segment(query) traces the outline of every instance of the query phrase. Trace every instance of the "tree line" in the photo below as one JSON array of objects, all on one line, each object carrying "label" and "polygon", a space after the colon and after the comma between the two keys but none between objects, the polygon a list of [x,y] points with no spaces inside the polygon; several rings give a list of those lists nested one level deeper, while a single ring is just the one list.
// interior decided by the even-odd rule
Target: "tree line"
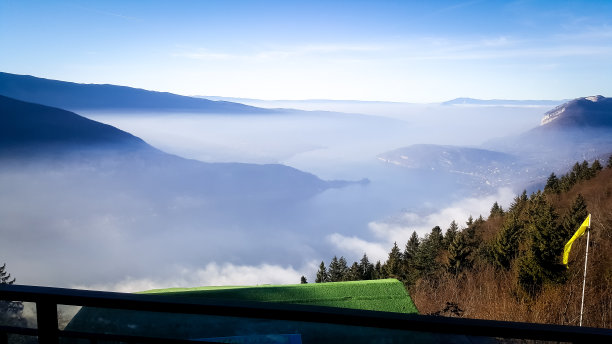
[{"label": "tree line", "polygon": [[[390,278],[396,278],[404,283],[422,313],[417,294],[422,296],[421,304],[432,314],[451,303],[465,308],[469,302],[461,300],[462,296],[478,292],[474,290],[463,290],[474,281],[481,280],[480,284],[472,287],[496,289],[499,294],[503,288],[503,296],[508,304],[520,305],[526,313],[533,312],[538,304],[553,297],[562,298],[560,290],[572,289],[567,293],[576,294],[576,288],[567,286],[568,282],[578,279],[576,269],[569,269],[561,263],[564,245],[584,221],[589,212],[589,206],[584,196],[577,189],[583,188],[590,198],[603,202],[601,197],[610,198],[612,187],[589,186],[588,181],[596,177],[604,170],[608,170],[607,175],[612,175],[612,155],[604,168],[600,161],[576,163],[568,173],[559,178],[552,172],[544,188],[529,195],[524,191],[514,199],[506,211],[495,201],[486,220],[481,216],[474,220],[471,215],[467,222],[460,226],[454,219],[444,232],[438,225],[421,238],[414,231],[401,250],[396,242],[390,250],[386,261],[372,264],[365,253],[361,260],[349,266],[344,257],[333,257],[328,267],[321,261],[315,282],[326,282]],[[497,316],[481,315],[466,309],[466,314],[477,317],[505,320],[527,320],[524,318],[507,318],[500,310]],[[612,243],[612,227],[609,232],[592,236],[602,247]],[[611,291],[612,272],[601,271],[605,290]],[[453,300],[433,300],[427,289],[440,293]],[[607,312],[608,320],[603,321],[605,327],[612,327],[612,309]],[[572,323],[573,319],[555,320],[543,322]],[[603,178],[596,183],[609,183],[610,178]],[[602,210],[603,214],[608,222],[608,211]],[[605,193],[596,197],[590,195],[599,192]],[[499,295],[491,298],[491,302],[495,302]],[[533,319],[540,322],[545,316],[539,315],[541,319]],[[475,305],[480,309],[486,307]]]}]

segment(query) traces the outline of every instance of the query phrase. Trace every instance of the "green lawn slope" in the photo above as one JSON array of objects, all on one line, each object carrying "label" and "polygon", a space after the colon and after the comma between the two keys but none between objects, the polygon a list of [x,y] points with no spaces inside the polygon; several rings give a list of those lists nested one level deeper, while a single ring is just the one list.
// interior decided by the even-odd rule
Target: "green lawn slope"
[{"label": "green lawn slope", "polygon": [[[205,339],[216,338],[223,342],[240,343],[339,343],[343,342],[360,343],[402,343],[407,342],[426,343],[435,342],[438,336],[433,334],[398,330],[391,330],[356,326],[268,319],[244,318],[239,315],[231,317],[194,314],[173,314],[83,307],[65,329],[79,331],[154,336],[166,338]],[[178,288],[145,291],[140,293],[166,295],[180,297],[238,301],[253,301],[322,306],[404,313],[417,313],[417,309],[400,281],[393,279],[385,280],[286,285]]]},{"label": "green lawn slope", "polygon": [[273,285],[251,286],[179,288],[159,289],[142,292],[148,294],[159,294],[175,296],[253,301],[324,306],[368,310],[403,313],[418,313],[412,300],[406,291],[402,283],[395,279],[341,282],[289,285]]}]

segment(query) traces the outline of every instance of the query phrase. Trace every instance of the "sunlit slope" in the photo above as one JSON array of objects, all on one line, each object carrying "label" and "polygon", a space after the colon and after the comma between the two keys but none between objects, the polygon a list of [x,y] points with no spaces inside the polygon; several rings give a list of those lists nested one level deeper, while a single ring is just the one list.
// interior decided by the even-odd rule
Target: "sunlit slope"
[{"label": "sunlit slope", "polygon": [[[83,307],[67,326],[65,330],[94,331],[108,333],[192,339],[213,338],[237,336],[250,343],[263,336],[292,334],[300,337],[303,343],[367,343],[380,342],[382,337],[387,342],[399,343],[410,342],[428,343],[433,342],[442,342],[440,334],[372,328],[361,326],[336,325],[323,323],[280,320],[217,316],[194,314],[172,314],[160,312],[145,312]],[[416,307],[400,282],[394,279],[384,280],[308,284],[298,285],[269,285],[250,287],[223,287],[181,288],[154,290],[142,292],[148,294],[159,294],[193,298],[222,299],[235,302],[241,300],[327,306],[368,310],[409,313],[417,313]],[[452,343],[457,341],[454,335]]]},{"label": "sunlit slope", "polygon": [[143,292],[149,294],[159,294],[179,296],[239,300],[312,305],[403,313],[418,313],[414,304],[401,282],[394,279],[386,279],[382,280],[341,282],[289,285],[268,285],[248,287],[210,287],[162,289]]}]

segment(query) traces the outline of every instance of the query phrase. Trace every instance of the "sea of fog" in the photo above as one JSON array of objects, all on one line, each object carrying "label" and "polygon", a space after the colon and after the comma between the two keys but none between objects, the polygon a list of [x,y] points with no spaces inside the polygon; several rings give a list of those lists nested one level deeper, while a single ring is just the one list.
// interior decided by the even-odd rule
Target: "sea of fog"
[{"label": "sea of fog", "polygon": [[446,229],[452,220],[462,223],[470,216],[487,215],[492,203],[509,204],[516,190],[507,189],[476,191],[459,176],[429,171],[410,170],[377,160],[377,154],[418,143],[477,146],[492,138],[515,134],[536,126],[547,108],[529,107],[482,107],[423,105],[404,105],[403,112],[394,107],[392,111],[366,109],[367,115],[318,111],[289,111],[272,114],[231,115],[170,113],[106,113],[78,112],[86,117],[109,124],[138,136],[161,150],[187,158],[210,162],[280,163],[314,174],[325,180],[370,180],[341,188],[329,189],[308,199],[271,206],[236,209],[229,208],[215,214],[202,212],[198,198],[162,200],[159,192],[114,194],[76,181],[63,184],[66,177],[60,174],[36,175],[37,184],[26,183],[27,173],[0,174],[0,183],[6,191],[16,185],[31,185],[20,189],[18,199],[1,199],[3,220],[13,232],[2,234],[14,244],[2,247],[7,258],[22,257],[10,265],[21,283],[127,291],[179,286],[279,283],[298,283],[302,274],[312,281],[321,260],[329,261],[333,255],[343,255],[350,261],[357,260],[366,252],[372,260],[384,260],[394,240],[402,247],[413,231],[423,236],[436,224]]}]

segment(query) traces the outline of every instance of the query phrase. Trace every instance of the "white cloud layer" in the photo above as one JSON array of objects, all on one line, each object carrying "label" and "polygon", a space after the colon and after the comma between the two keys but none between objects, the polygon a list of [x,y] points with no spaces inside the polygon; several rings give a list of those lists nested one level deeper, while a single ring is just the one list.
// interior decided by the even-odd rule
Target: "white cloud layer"
[{"label": "white cloud layer", "polygon": [[467,221],[470,215],[476,218],[480,215],[487,217],[493,203],[497,202],[504,207],[510,204],[515,195],[511,188],[499,188],[497,193],[480,198],[467,198],[454,203],[450,206],[436,212],[424,215],[411,212],[406,212],[389,221],[374,221],[369,223],[369,228],[376,240],[370,241],[356,237],[350,237],[335,233],[328,236],[327,240],[339,249],[341,253],[351,257],[361,256],[365,251],[372,260],[384,260],[393,242],[397,242],[401,248],[415,230],[421,238],[430,232],[433,227],[440,226],[444,231],[454,219],[461,226]]},{"label": "white cloud layer", "polygon": [[[261,264],[256,266],[242,265],[236,265],[229,263],[220,264],[212,261],[203,268],[178,268],[176,275],[164,278],[136,278],[128,277],[118,282],[105,284],[83,285],[76,285],[71,287],[78,289],[98,290],[120,292],[134,292],[155,289],[187,287],[210,286],[241,285],[282,284],[297,284],[303,274],[290,266],[284,267],[279,265]],[[310,264],[302,270],[314,271],[314,264]]]}]

